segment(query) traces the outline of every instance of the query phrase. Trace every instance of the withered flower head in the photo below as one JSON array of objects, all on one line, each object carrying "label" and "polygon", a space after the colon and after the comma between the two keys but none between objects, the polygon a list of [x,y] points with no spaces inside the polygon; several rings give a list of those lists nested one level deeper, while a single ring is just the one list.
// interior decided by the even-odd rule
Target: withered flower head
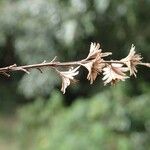
[{"label": "withered flower head", "polygon": [[102,72],[102,68],[106,65],[103,63],[101,63],[103,59],[102,60],[99,54],[95,59],[81,65],[83,66],[87,69],[89,73],[88,72],[87,79],[90,80],[90,84],[92,84],[95,80],[98,74],[100,74]]},{"label": "withered flower head", "polygon": [[95,44],[97,43],[92,43],[91,41],[90,49],[89,53],[86,59],[94,59],[98,56],[96,55],[100,55],[100,57],[104,57],[108,56],[112,54],[113,53],[109,52],[102,53],[102,49],[100,49],[100,44],[99,43]]},{"label": "withered flower head", "polygon": [[139,63],[141,63],[142,58],[140,54],[136,54],[135,50],[135,46],[132,44],[130,51],[127,57],[120,60],[126,64],[130,71],[130,76],[133,75],[136,77],[137,70],[136,67]]},{"label": "withered flower head", "polygon": [[103,72],[104,70],[103,74],[104,76],[102,80],[106,80],[104,81],[104,85],[105,85],[109,83],[114,84],[119,81],[122,80],[120,81],[125,81],[126,78],[130,78],[123,72],[127,72],[128,70],[128,68],[127,67],[123,67],[123,64],[119,64],[113,63],[112,64],[107,66],[108,67],[103,68]]},{"label": "withered flower head", "polygon": [[102,72],[102,68],[106,65],[105,64],[101,62],[103,61],[102,57],[104,57],[108,56],[112,54],[113,53],[109,52],[102,53],[102,50],[100,49],[100,45],[99,43],[95,44],[97,43],[91,43],[90,48],[89,54],[88,55],[86,59],[84,59],[88,62],[84,62],[80,64],[85,67],[88,71],[89,72],[87,76],[87,79],[90,80],[90,84],[92,84],[96,78],[99,73]]},{"label": "withered flower head", "polygon": [[91,59],[96,57],[99,52],[100,54],[102,50],[100,48],[100,44],[99,43],[95,44],[97,43],[93,43],[91,42],[89,54],[88,53],[87,59]]},{"label": "withered flower head", "polygon": [[60,76],[62,80],[62,85],[61,90],[63,93],[64,95],[66,91],[66,89],[70,84],[71,82],[75,82],[78,80],[74,79],[74,76],[78,75],[79,71],[76,71],[80,68],[78,67],[74,68],[69,69],[71,70],[65,71],[60,71],[56,70],[57,72]]}]

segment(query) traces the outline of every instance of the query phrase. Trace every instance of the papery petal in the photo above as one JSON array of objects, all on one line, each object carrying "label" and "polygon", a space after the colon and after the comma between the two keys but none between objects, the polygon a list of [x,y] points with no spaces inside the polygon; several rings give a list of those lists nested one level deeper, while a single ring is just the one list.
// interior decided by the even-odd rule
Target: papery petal
[{"label": "papery petal", "polygon": [[70,84],[70,79],[63,77],[62,78],[62,85],[61,90],[63,93],[64,95],[66,91],[66,89]]},{"label": "papery petal", "polygon": [[101,53],[101,57],[106,57],[113,54],[111,53],[113,52],[103,52],[105,53]]},{"label": "papery petal", "polygon": [[98,53],[99,55],[101,53],[100,44],[99,43],[95,44],[97,43],[93,43],[91,42],[89,54],[88,53],[87,59],[91,59],[96,57]]}]

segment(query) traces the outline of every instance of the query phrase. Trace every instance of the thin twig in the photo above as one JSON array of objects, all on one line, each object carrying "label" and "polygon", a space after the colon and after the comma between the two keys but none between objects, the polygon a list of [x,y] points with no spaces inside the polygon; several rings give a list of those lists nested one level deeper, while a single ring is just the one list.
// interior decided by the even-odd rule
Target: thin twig
[{"label": "thin twig", "polygon": [[[18,66],[16,64],[9,66],[1,68],[0,67],[0,72],[1,74],[5,74],[5,76],[7,72],[22,71],[28,74],[29,74],[29,70],[28,72],[29,69],[34,69],[34,68],[39,70],[42,74],[42,72],[41,68],[46,67],[59,67],[63,66],[63,67],[67,66],[65,67],[70,66],[74,66],[81,65],[81,63],[85,63],[89,62],[85,59],[81,60],[81,61],[65,62],[54,62],[56,58],[56,57],[50,62],[46,63],[46,61],[41,62],[43,63],[34,64],[30,65]],[[107,61],[109,60],[105,61],[105,60],[100,63],[109,63],[107,64],[116,63],[123,64],[125,63],[117,60],[113,60]],[[150,67],[150,64],[148,63],[141,63],[138,65],[143,65],[149,67]],[[8,77],[8,74],[7,75]]]}]

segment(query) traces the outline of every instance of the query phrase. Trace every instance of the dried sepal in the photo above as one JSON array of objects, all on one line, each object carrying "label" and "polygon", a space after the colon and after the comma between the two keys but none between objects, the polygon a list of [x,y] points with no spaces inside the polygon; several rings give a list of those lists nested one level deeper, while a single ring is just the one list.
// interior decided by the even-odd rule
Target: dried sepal
[{"label": "dried sepal", "polygon": [[124,58],[119,61],[123,62],[125,64],[127,64],[125,65],[129,68],[130,72],[130,76],[133,75],[136,77],[136,75],[137,71],[136,66],[141,63],[142,58],[140,54],[136,54],[135,50],[135,46],[132,44],[130,51],[127,57]]},{"label": "dried sepal", "polygon": [[107,67],[103,68],[103,73],[104,77],[101,79],[104,80],[104,85],[108,84],[109,83],[114,84],[119,81],[122,80],[120,81],[125,81],[125,79],[130,78],[123,72],[127,72],[129,69],[127,67],[123,67],[123,64],[112,63],[111,65],[107,65]]},{"label": "dried sepal", "polygon": [[69,83],[75,82],[78,80],[74,79],[74,76],[78,75],[79,71],[76,71],[79,69],[79,65],[78,67],[69,69],[68,71],[60,71],[56,69],[57,72],[60,76],[62,80],[62,85],[61,90],[63,93],[64,95],[66,91],[66,88],[71,84]]},{"label": "dried sepal", "polygon": [[95,59],[81,65],[84,66],[88,71],[87,79],[90,80],[90,84],[92,84],[96,79],[97,75],[101,73],[103,68],[105,65],[106,64],[102,63],[103,58],[102,60],[101,57],[98,55]]}]

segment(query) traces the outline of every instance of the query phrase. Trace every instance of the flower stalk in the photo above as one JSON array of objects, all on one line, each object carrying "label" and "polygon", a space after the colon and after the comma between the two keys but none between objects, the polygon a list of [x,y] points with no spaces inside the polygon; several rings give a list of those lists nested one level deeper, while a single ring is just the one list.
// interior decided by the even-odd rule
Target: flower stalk
[{"label": "flower stalk", "polygon": [[[32,69],[36,69],[40,71],[42,74],[42,68],[48,67],[49,68],[55,69],[57,74],[61,77],[62,83],[61,91],[62,91],[64,95],[66,91],[66,89],[71,83],[76,81],[75,76],[79,74],[79,70],[80,66],[85,67],[88,71],[87,79],[90,81],[90,84],[94,84],[93,83],[96,79],[98,75],[102,74],[104,77],[101,79],[104,81],[104,85],[109,84],[107,83],[115,84],[119,82],[120,81],[124,81],[128,78],[133,75],[136,77],[137,71],[137,65],[141,65],[143,66],[150,67],[150,63],[146,63],[142,62],[142,58],[140,54],[136,54],[135,47],[132,43],[132,45],[129,53],[128,56],[120,60],[105,60],[104,58],[113,54],[110,52],[102,52],[102,49],[100,49],[100,44],[98,43],[91,43],[89,52],[88,56],[84,59],[76,61],[66,62],[62,62],[56,61],[56,56],[52,61],[48,62],[44,61],[41,63],[34,64],[28,65],[18,66],[15,64],[8,66],[0,68],[0,74],[9,77],[11,72],[19,71],[22,72],[29,74]],[[63,71],[58,69],[60,68],[60,67],[64,69]],[[65,69],[69,67],[72,69],[67,70]]]}]

